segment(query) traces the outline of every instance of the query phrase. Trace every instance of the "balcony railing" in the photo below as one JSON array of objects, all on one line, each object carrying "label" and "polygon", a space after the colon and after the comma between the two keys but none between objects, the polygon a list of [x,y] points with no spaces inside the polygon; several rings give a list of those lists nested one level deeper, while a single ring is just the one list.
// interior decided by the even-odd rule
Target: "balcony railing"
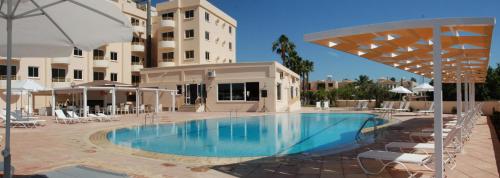
[{"label": "balcony railing", "polygon": [[132,42],[132,45],[144,45],[144,43],[142,42]]},{"label": "balcony railing", "polygon": [[68,82],[71,80],[64,77],[52,77],[52,82]]},{"label": "balcony railing", "polygon": [[143,63],[141,62],[131,62],[131,65],[143,65]]},{"label": "balcony railing", "polygon": [[162,17],[162,20],[174,20],[174,18],[172,17]]},{"label": "balcony railing", "polygon": [[105,59],[104,56],[93,56],[93,59],[96,60],[104,60]]},{"label": "balcony railing", "polygon": [[164,37],[163,36],[162,41],[174,41],[174,37]]},{"label": "balcony railing", "polygon": [[[0,80],[7,80],[7,75],[0,75]],[[15,75],[11,75],[11,78],[9,79],[13,80],[17,80],[17,76]]]}]

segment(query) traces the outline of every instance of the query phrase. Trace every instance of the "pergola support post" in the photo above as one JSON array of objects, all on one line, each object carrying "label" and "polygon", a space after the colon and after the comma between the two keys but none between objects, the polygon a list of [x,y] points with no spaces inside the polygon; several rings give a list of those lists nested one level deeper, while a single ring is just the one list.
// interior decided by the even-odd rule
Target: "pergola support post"
[{"label": "pergola support post", "polygon": [[[461,66],[459,65],[457,65],[456,76],[456,91],[457,95],[456,102],[457,120],[459,125],[461,125],[463,121],[462,112],[462,89],[461,84],[462,86],[461,75]],[[459,137],[459,141],[460,140],[462,140],[462,134],[463,136],[462,129],[460,129]],[[459,144],[459,150],[461,153],[462,149],[462,142],[460,141]]]},{"label": "pergola support post", "polygon": [[159,90],[155,90],[155,112],[158,113],[159,111]]},{"label": "pergola support post", "polygon": [[111,115],[115,116],[116,114],[116,89],[115,86],[112,90],[112,112],[111,110],[112,114]]},{"label": "pergola support post", "polygon": [[434,155],[435,159],[435,178],[444,178],[443,169],[443,135],[442,130],[443,125],[442,120],[442,71],[441,48],[441,26],[439,23],[435,23],[433,29],[433,62],[434,64],[433,69],[434,83],[435,87],[434,92],[434,103],[435,101],[434,110],[435,108],[434,117],[434,132],[435,150]]},{"label": "pergola support post", "polygon": [[140,108],[139,109],[140,103],[139,105],[140,99],[140,95],[139,97],[140,93],[140,89],[136,89],[135,93],[136,95],[136,115],[139,116]]},{"label": "pergola support post", "polygon": [[87,94],[88,90],[87,87],[84,87],[83,90],[83,104],[84,110],[83,108],[84,112],[83,117],[87,117],[89,107],[87,107]]},{"label": "pergola support post", "polygon": [[51,115],[54,116],[55,116],[55,109],[56,105],[55,100],[56,102],[56,97],[55,93],[56,94],[55,90],[52,90],[51,105],[52,103],[51,111]]},{"label": "pergola support post", "polygon": [[465,94],[464,103],[465,107],[464,110],[465,108],[465,113],[468,113],[469,111],[469,83],[467,75],[465,78],[464,88],[465,86],[464,91],[464,96]]},{"label": "pergola support post", "polygon": [[171,112],[175,112],[175,106],[176,100],[175,102],[176,97],[175,99],[176,92],[171,92],[172,100],[171,99],[172,104],[171,102],[171,109],[170,107]]}]

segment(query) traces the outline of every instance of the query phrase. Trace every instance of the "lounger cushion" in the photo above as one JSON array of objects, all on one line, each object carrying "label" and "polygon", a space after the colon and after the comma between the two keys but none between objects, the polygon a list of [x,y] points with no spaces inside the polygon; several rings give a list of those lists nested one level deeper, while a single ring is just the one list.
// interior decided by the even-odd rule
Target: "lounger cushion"
[{"label": "lounger cushion", "polygon": [[375,159],[380,160],[391,161],[395,161],[405,163],[424,164],[426,160],[431,156],[427,155],[426,155],[407,153],[394,152],[384,151],[375,150],[371,150],[359,154],[358,157],[363,158]]},{"label": "lounger cushion", "polygon": [[[434,137],[434,133],[428,132],[415,132],[410,134],[411,136],[426,137]],[[443,135],[441,136],[446,137],[448,133],[443,133]]]},{"label": "lounger cushion", "polygon": [[422,149],[434,149],[434,144],[430,143],[422,143],[404,142],[393,142],[386,144],[385,148],[405,148]]}]

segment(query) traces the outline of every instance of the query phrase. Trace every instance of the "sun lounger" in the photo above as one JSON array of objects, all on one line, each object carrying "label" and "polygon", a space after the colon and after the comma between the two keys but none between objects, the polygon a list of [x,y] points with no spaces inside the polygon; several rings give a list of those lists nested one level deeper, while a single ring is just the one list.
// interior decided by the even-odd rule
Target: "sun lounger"
[{"label": "sun lounger", "polygon": [[382,104],[381,108],[372,108],[375,110],[379,110],[387,108],[387,107],[389,103],[390,102],[384,101]]},{"label": "sun lounger", "polygon": [[60,120],[64,122],[63,123],[67,124],[71,123],[75,123],[78,122],[78,119],[67,117],[66,116],[62,110],[55,110],[56,118],[56,123],[59,123]]},{"label": "sun lounger", "polygon": [[[363,171],[367,174],[374,175],[379,174],[388,166],[392,164],[398,164],[402,166],[410,176],[410,177],[414,176],[407,167],[406,164],[414,164],[422,166],[429,170],[433,170],[428,165],[433,162],[430,155],[415,154],[411,153],[405,153],[395,152],[383,151],[371,150],[358,154],[357,159],[358,163]],[[372,159],[377,161],[383,164],[382,168],[376,171],[370,171],[366,169],[362,161],[364,159]]]},{"label": "sun lounger", "polygon": [[324,101],[323,104],[323,109],[329,109],[330,108],[329,105],[329,101]]},{"label": "sun lounger", "polygon": [[103,121],[103,118],[100,116],[93,114],[89,114],[91,113],[87,114],[88,118],[92,120]]},{"label": "sun lounger", "polygon": [[410,111],[409,108],[411,103],[412,102],[409,101],[405,102],[404,107],[401,108],[401,106],[399,109],[395,109],[395,111],[400,112],[409,112]]},{"label": "sun lounger", "polygon": [[321,107],[321,102],[316,102],[316,109],[319,109],[320,111]]},{"label": "sun lounger", "polygon": [[78,119],[79,122],[85,122],[89,121],[89,118],[87,117],[88,118],[84,117],[79,117],[75,112],[71,111],[67,111],[67,112],[70,117],[71,118]]},{"label": "sun lounger", "polygon": [[[32,128],[37,127],[35,126],[39,124],[37,121],[33,120],[16,120],[16,118],[12,115],[15,113],[11,112],[11,116],[10,123],[12,127],[19,127],[28,128]],[[2,110],[0,114],[1,119],[2,118],[5,127],[6,119],[6,111],[4,110]]]},{"label": "sun lounger", "polygon": [[429,109],[425,110],[421,110],[417,112],[419,113],[428,114],[430,113],[434,113],[434,102],[432,102],[429,108]]},{"label": "sun lounger", "polygon": [[97,115],[101,117],[102,119],[103,117],[103,120],[111,121],[114,120],[118,120],[118,117],[117,117],[110,115],[106,115],[102,113],[98,113]]}]

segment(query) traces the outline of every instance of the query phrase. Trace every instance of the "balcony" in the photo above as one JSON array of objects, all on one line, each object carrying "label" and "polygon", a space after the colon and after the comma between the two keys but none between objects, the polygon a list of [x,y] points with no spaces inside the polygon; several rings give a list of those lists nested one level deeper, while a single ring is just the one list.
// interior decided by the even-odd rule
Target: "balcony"
[{"label": "balcony", "polygon": [[161,20],[160,25],[161,27],[170,28],[174,28],[175,26],[175,21],[172,19],[163,19],[165,20]]},{"label": "balcony", "polygon": [[159,46],[160,48],[171,49],[175,48],[175,41],[172,40],[174,39],[163,39],[163,40],[159,42]]},{"label": "balcony", "polygon": [[141,69],[143,69],[143,64],[139,62],[132,62],[132,72],[140,72]]},{"label": "balcony", "polygon": [[109,59],[105,59],[104,56],[94,56],[93,65],[93,67],[98,68],[107,68],[109,67],[110,61]]},{"label": "balcony", "polygon": [[132,44],[131,48],[132,52],[144,52],[145,48],[144,44],[139,42],[132,42]]},{"label": "balcony", "polygon": [[68,57],[60,57],[58,58],[52,58],[52,59],[51,63],[54,64],[69,64],[70,62],[70,58]]},{"label": "balcony", "polygon": [[52,80],[52,88],[64,88],[71,87],[71,80],[69,78],[59,77],[53,77]]},{"label": "balcony", "polygon": [[[0,75],[0,80],[7,80],[7,75]],[[18,75],[11,75],[11,80],[17,80],[20,79],[16,76]]]},{"label": "balcony", "polygon": [[134,32],[139,33],[145,33],[146,31],[146,27],[142,26],[141,26],[138,24],[133,24],[133,28]]},{"label": "balcony", "polygon": [[175,66],[175,63],[173,62],[161,61],[158,66],[161,67],[166,67]]}]

